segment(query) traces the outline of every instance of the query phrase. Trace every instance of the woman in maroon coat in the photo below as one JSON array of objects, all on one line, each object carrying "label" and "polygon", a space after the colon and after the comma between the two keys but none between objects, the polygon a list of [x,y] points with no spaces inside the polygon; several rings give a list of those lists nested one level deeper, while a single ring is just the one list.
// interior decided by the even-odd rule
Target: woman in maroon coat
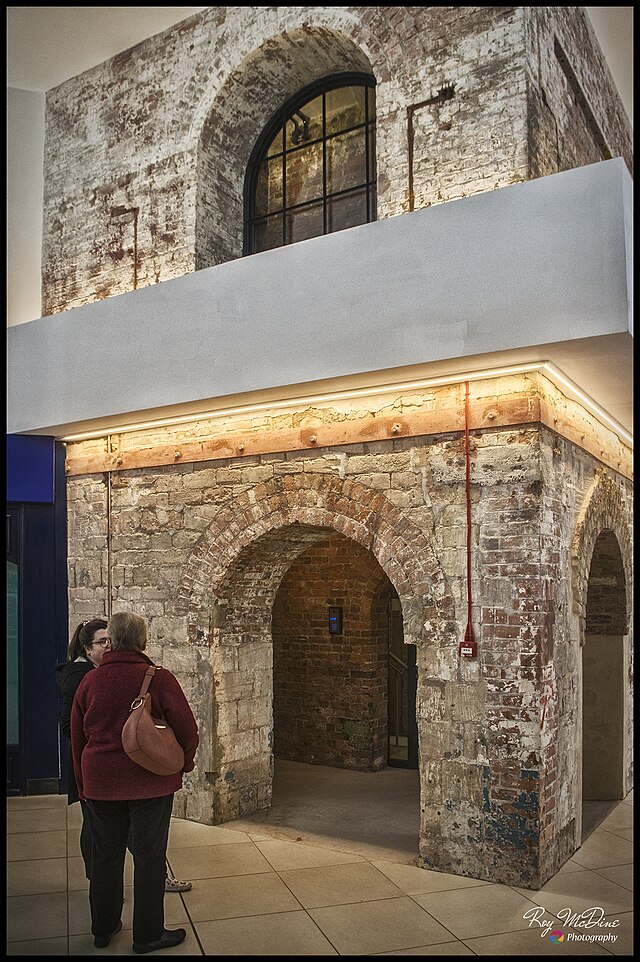
[{"label": "woman in maroon coat", "polygon": [[112,648],[103,657],[100,670],[88,673],[77,688],[71,716],[71,733],[74,768],[79,797],[85,800],[94,846],[89,894],[95,946],[104,948],[121,926],[125,857],[128,838],[134,861],[133,950],[140,954],[177,945],[187,937],[184,928],[171,931],[164,928],[165,859],[173,796],[182,785],[182,774],[193,770],[198,738],[196,721],[176,677],[166,669],[158,668],[150,688],[155,715],[164,715],[185,753],[184,769],[174,775],[160,776],[138,766],[124,753],[120,736],[131,706],[140,691],[146,670],[152,662],[144,653],[147,642],[147,621],[132,612],[114,613],[107,626]]}]

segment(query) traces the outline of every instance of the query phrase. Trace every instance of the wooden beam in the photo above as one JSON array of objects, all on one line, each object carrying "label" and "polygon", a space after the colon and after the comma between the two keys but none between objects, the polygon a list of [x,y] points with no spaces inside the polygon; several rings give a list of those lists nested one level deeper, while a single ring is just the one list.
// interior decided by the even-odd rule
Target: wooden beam
[{"label": "wooden beam", "polygon": [[[406,409],[403,413],[374,415],[323,422],[320,416],[315,424],[306,417],[304,428],[247,427],[242,431],[220,427],[220,433],[196,440],[178,437],[168,444],[104,451],[87,452],[82,442],[67,446],[66,472],[69,476],[230,459],[343,446],[360,443],[462,432],[464,428],[464,407],[448,402],[431,409]],[[594,420],[585,411],[583,421],[560,411],[551,400],[524,393],[496,398],[485,398],[470,402],[469,423],[471,430],[493,429],[541,423],[627,477],[632,477],[632,454],[616,437],[617,444],[611,445],[612,432],[601,426],[601,437],[594,429]]]}]

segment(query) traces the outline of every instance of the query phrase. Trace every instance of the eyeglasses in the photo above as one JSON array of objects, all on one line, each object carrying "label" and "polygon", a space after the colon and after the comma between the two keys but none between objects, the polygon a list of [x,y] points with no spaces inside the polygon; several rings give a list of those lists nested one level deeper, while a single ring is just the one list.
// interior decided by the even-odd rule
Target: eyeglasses
[{"label": "eyeglasses", "polygon": [[111,644],[111,640],[109,639],[100,639],[102,640],[97,640],[92,642],[93,645],[98,645],[103,648],[109,647]]}]

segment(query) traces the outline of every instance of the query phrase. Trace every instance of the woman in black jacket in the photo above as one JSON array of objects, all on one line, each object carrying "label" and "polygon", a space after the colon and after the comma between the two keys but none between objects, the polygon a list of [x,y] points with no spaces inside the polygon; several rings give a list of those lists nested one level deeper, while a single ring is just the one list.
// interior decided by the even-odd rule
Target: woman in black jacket
[{"label": "woman in black jacket", "polygon": [[[69,644],[67,661],[55,666],[56,679],[62,691],[63,699],[60,720],[61,731],[69,740],[67,774],[68,800],[69,805],[79,800],[72,759],[70,721],[72,705],[77,688],[86,674],[100,665],[103,655],[111,647],[107,629],[107,620],[97,618],[78,625]],[[80,846],[85,868],[86,877],[90,880],[92,843],[88,820],[85,816],[85,801],[80,799],[83,818],[80,840]]]}]

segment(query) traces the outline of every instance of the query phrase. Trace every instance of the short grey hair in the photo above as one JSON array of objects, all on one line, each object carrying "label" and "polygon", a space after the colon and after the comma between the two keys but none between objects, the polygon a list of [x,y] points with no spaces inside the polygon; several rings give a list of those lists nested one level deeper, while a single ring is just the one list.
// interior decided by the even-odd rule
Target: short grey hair
[{"label": "short grey hair", "polygon": [[107,628],[111,641],[111,651],[128,650],[141,651],[145,649],[148,638],[148,628],[146,620],[142,617],[132,612],[117,612],[112,615],[108,623]]}]

